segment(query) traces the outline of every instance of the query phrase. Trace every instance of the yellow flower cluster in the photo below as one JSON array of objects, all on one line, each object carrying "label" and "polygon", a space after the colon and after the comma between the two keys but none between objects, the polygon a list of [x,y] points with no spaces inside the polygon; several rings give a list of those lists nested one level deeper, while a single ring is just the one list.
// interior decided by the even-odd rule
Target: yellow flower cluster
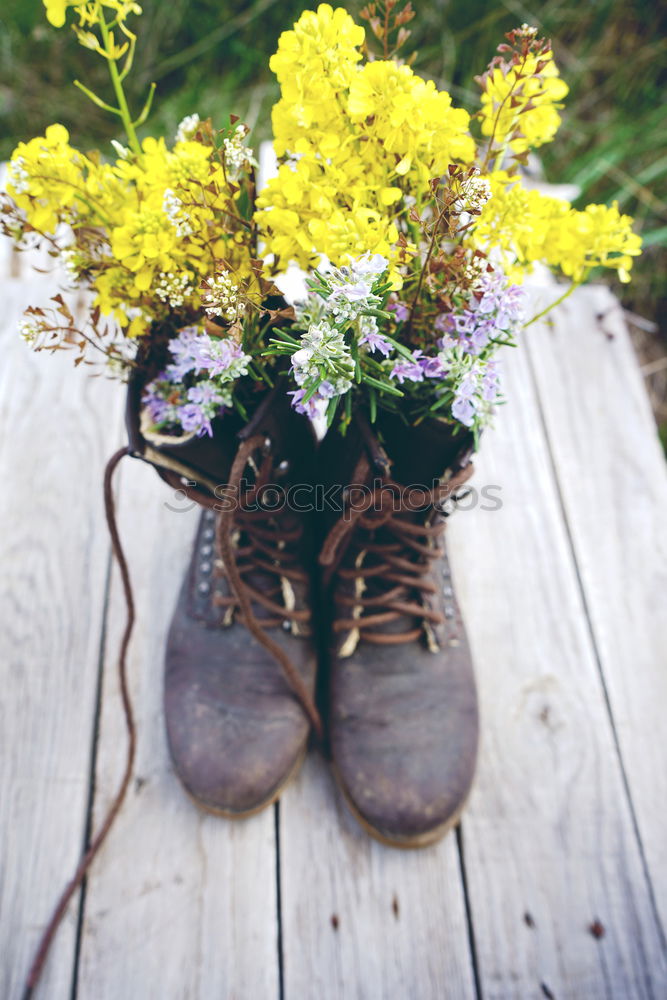
[{"label": "yellow flower cluster", "polygon": [[483,136],[492,137],[494,145],[502,147],[507,143],[512,152],[519,153],[539,146],[553,139],[560,125],[559,103],[567,94],[569,89],[560,76],[550,50],[538,56],[529,52],[518,66],[494,68],[485,78],[481,101],[482,105],[480,115]]},{"label": "yellow flower cluster", "polygon": [[615,269],[621,281],[629,281],[633,258],[641,252],[641,238],[631,230],[632,220],[629,216],[620,214],[616,202],[610,207],[592,204],[581,211],[573,209],[568,202],[527,189],[506,173],[498,171],[490,175],[492,194],[475,226],[471,240],[476,247],[487,251],[493,249],[502,253],[504,269],[516,280],[520,280],[528,267],[538,261],[558,270],[576,282],[584,280],[590,268],[600,266]]},{"label": "yellow flower cluster", "polygon": [[52,125],[43,136],[19,145],[11,157],[7,190],[34,230],[53,237],[60,223],[67,223],[75,233],[74,255],[80,269],[88,275],[103,315],[112,315],[132,335],[145,332],[151,318],[155,318],[155,298],[145,298],[157,284],[165,288],[164,313],[169,308],[168,288],[177,281],[179,306],[197,308],[200,304],[199,286],[202,279],[216,270],[216,261],[224,260],[244,277],[250,273],[251,250],[244,229],[229,221],[233,200],[220,161],[212,156],[214,147],[195,141],[181,141],[169,151],[163,139],[146,138],[138,158],[119,158],[115,164],[104,164],[71,148],[68,133],[62,125]]},{"label": "yellow flower cluster", "polygon": [[43,0],[47,18],[53,26],[58,28],[65,25],[67,8],[74,8],[83,23],[96,20],[96,16],[91,9],[102,7],[110,9],[113,14],[113,18],[118,21],[123,21],[129,13],[141,14],[141,8],[137,3],[126,0],[93,0],[93,3],[76,0]]},{"label": "yellow flower cluster", "polygon": [[404,196],[426,195],[429,178],[443,172],[452,161],[471,162],[476,152],[469,130],[469,114],[452,106],[450,96],[413,73],[409,67],[381,60],[360,64],[364,32],[343,9],[321,4],[317,10],[304,13],[292,31],[284,32],[270,64],[281,86],[281,98],[272,111],[276,154],[287,161],[259,197],[257,218],[268,248],[284,266],[291,258],[306,267],[318,262],[322,253],[337,265],[367,249],[396,261],[397,217],[405,211]]}]

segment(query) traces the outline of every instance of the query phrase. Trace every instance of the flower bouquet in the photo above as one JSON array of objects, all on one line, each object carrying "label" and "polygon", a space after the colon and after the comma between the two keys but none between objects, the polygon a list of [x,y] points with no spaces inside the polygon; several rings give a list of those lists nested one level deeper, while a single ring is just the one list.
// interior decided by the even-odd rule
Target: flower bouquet
[{"label": "flower bouquet", "polygon": [[[500,396],[496,352],[530,323],[521,282],[537,263],[571,278],[568,294],[597,267],[613,268],[625,282],[641,241],[616,206],[589,205],[584,211],[525,186],[520,173],[530,151],[555,138],[567,86],[559,77],[550,44],[527,25],[510,33],[480,80],[481,107],[471,115],[401,58],[414,12],[389,0],[363,9],[372,42],[346,11],[323,4],[282,35],[271,64],[282,90],[272,115],[279,172],[256,198],[253,154],[245,143],[247,128],[236,119],[220,131],[194,114],[182,121],[173,144],[149,136],[140,142],[136,133],[149,117],[154,87],[137,119],[131,116],[122,83],[131,70],[136,38],[128,23],[141,9],[128,0],[47,0],[47,17],[60,27],[71,7],[78,41],[107,61],[116,103],[111,105],[77,81],[77,86],[98,106],[121,119],[128,144],[114,143],[115,161],[74,149],[62,124],[19,146],[11,157],[2,226],[20,248],[42,240],[76,285],[91,288],[92,308],[79,323],[61,294],[50,309],[29,308],[20,331],[37,349],[78,348],[78,361],[91,362],[91,350],[102,352],[115,375],[145,371],[144,426],[165,437],[213,435],[213,422],[232,407],[245,416],[249,400],[285,370],[293,381],[292,404],[298,412],[325,415],[328,423],[348,426],[354,409],[362,405],[374,422],[378,407],[395,411],[412,424],[434,414],[456,428],[482,429]],[[311,273],[308,298],[291,313],[270,280],[294,261]]]}]

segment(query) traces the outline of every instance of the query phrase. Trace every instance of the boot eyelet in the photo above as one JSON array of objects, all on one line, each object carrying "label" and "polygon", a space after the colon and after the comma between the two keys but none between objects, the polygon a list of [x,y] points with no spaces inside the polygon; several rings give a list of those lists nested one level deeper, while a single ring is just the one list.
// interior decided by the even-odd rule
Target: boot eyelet
[{"label": "boot eyelet", "polygon": [[212,553],[212,547],[210,544],[206,544],[201,547],[200,553],[204,557],[209,557]]},{"label": "boot eyelet", "polygon": [[207,581],[203,581],[199,583],[198,588],[199,592],[203,594],[207,594],[210,589],[210,585]]},{"label": "boot eyelet", "polygon": [[209,562],[202,562],[200,565],[200,571],[203,573],[208,574],[211,570],[211,563]]},{"label": "boot eyelet", "polygon": [[443,589],[443,593],[444,597],[448,598],[452,598],[453,596],[453,590],[451,586],[445,586]]},{"label": "boot eyelet", "polygon": [[454,609],[451,605],[447,605],[444,610],[445,616],[446,618],[450,618],[450,619],[454,617]]},{"label": "boot eyelet", "polygon": [[207,540],[209,540],[213,539],[214,535],[214,533],[213,529],[209,528],[204,530],[203,534],[203,538]]},{"label": "boot eyelet", "polygon": [[284,631],[290,631],[291,627],[290,621],[286,620],[285,619],[282,623],[282,627]]}]

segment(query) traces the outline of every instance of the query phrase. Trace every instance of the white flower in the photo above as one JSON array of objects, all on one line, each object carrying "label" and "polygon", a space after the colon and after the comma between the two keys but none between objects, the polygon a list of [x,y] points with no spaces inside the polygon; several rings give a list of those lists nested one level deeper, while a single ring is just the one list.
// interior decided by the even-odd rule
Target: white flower
[{"label": "white flower", "polygon": [[26,168],[26,162],[23,156],[18,156],[10,162],[8,170],[8,181],[12,186],[16,194],[22,194],[28,192],[30,185],[30,179],[29,174]]},{"label": "white flower", "polygon": [[360,257],[350,262],[350,270],[355,274],[363,277],[368,276],[376,277],[383,273],[389,266],[388,260],[379,254],[372,254],[368,251]]},{"label": "white flower", "polygon": [[465,185],[465,201],[467,209],[481,210],[490,199],[492,195],[492,191],[490,183],[487,179],[474,174],[469,179]]},{"label": "white flower", "polygon": [[85,257],[74,243],[69,246],[65,247],[60,250],[60,258],[67,274],[73,284],[77,284],[81,278],[81,273],[85,268]]},{"label": "white flower", "polygon": [[154,290],[157,296],[164,302],[175,308],[183,306],[192,288],[192,282],[190,274],[186,271],[176,275],[172,272],[162,272],[158,276],[154,286]]},{"label": "white flower", "polygon": [[205,289],[202,300],[206,313],[212,318],[221,316],[230,322],[237,320],[243,308],[239,295],[239,289],[229,273],[223,271],[210,278],[204,280]]},{"label": "white flower", "polygon": [[175,139],[176,143],[187,141],[191,139],[195,136],[200,124],[200,117],[196,112],[183,118],[178,127],[176,132]]},{"label": "white flower", "polygon": [[34,345],[42,331],[42,325],[40,321],[30,314],[25,314],[19,322],[18,331],[21,338],[30,346]]},{"label": "white flower", "polygon": [[240,123],[236,128],[234,134],[230,137],[224,139],[223,144],[225,167],[227,178],[235,182],[245,165],[250,163],[252,159],[252,150],[243,145],[247,132],[246,127]]},{"label": "white flower", "polygon": [[188,219],[183,213],[183,202],[177,197],[172,189],[168,188],[164,191],[163,200],[163,210],[170,220],[178,237],[185,237],[193,234],[193,229]]}]

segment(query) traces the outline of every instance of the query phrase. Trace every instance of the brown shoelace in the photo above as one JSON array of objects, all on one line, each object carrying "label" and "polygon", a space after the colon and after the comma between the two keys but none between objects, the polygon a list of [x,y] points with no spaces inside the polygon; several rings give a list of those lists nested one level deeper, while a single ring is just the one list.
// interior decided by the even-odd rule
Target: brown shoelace
[{"label": "brown shoelace", "polygon": [[[405,492],[388,475],[371,491],[366,489],[359,503],[351,505],[330,530],[321,551],[320,562],[327,570],[330,578],[335,572],[340,579],[351,582],[353,593],[336,592],[336,601],[352,610],[352,616],[337,618],[332,625],[335,632],[356,631],[360,640],[380,645],[391,645],[412,642],[422,634],[424,622],[443,624],[443,616],[427,606],[426,599],[438,589],[428,579],[431,562],[444,554],[436,542],[444,530],[444,519],[429,520],[433,506],[451,497],[474,473],[470,462],[434,491],[411,490],[409,507]],[[414,628],[392,631],[385,627],[411,616],[419,622]],[[360,482],[366,481],[370,467],[365,461],[361,469]],[[342,566],[342,560],[349,546],[351,558]],[[426,507],[417,523],[416,507]]]},{"label": "brown shoelace", "polygon": [[[299,672],[295,669],[284,650],[266,631],[267,626],[287,620],[306,622],[310,618],[307,611],[290,610],[272,599],[280,589],[280,576],[304,582],[307,576],[295,567],[293,556],[295,545],[287,546],[287,542],[296,543],[300,534],[300,527],[285,535],[278,532],[265,511],[236,511],[230,508],[219,512],[216,537],[219,550],[233,596],[230,600],[236,603],[241,611],[243,622],[259,643],[271,653],[281,667],[287,680],[313,726],[319,739],[323,740],[323,726],[318,710]],[[259,434],[241,443],[229,474],[229,485],[238,498],[244,472],[254,452],[263,447],[265,438]],[[274,574],[276,581],[274,594],[265,594],[248,584],[244,576],[260,567]],[[271,619],[257,619],[252,608],[253,598],[277,617]],[[233,536],[235,528],[245,530],[245,545],[236,550]],[[266,464],[257,477],[255,491],[259,491],[268,469]]]},{"label": "brown shoelace", "polygon": [[[298,542],[300,529],[277,536],[274,526],[266,527],[266,513],[262,511],[263,525],[248,512],[231,510],[218,513],[217,543],[235,603],[240,610],[244,624],[262,646],[273,655],[321,740],[323,736],[323,725],[315,704],[300,675],[278,643],[266,632],[266,628],[284,620],[307,621],[309,612],[289,610],[275,601],[279,584],[274,593],[264,594],[249,586],[243,577],[253,567],[274,573],[278,582],[281,575],[298,582],[306,576],[293,565],[291,556]],[[113,475],[122,458],[131,452],[125,446],[111,457],[104,472],[104,501],[113,554],[118,563],[127,609],[127,619],[119,653],[118,670],[122,704],[128,739],[126,761],[121,783],[100,826],[63,891],[42,934],[26,979],[22,1000],[30,1000],[41,976],[49,951],[72,897],[81,886],[92,863],[102,847],[121,808],[130,784],[136,753],[137,737],[127,675],[127,653],[135,619],[135,606],[128,568],[117,525],[112,485]],[[228,484],[238,497],[244,472],[254,452],[263,447],[266,438],[259,435],[241,442],[231,470]],[[215,509],[219,501],[195,488],[186,489],[178,475],[167,473],[163,477],[177,489],[185,492],[203,506]],[[253,599],[280,618],[257,620],[252,607]],[[246,546],[237,549],[233,538],[236,517],[247,540]],[[268,465],[261,470],[266,474]]]}]

